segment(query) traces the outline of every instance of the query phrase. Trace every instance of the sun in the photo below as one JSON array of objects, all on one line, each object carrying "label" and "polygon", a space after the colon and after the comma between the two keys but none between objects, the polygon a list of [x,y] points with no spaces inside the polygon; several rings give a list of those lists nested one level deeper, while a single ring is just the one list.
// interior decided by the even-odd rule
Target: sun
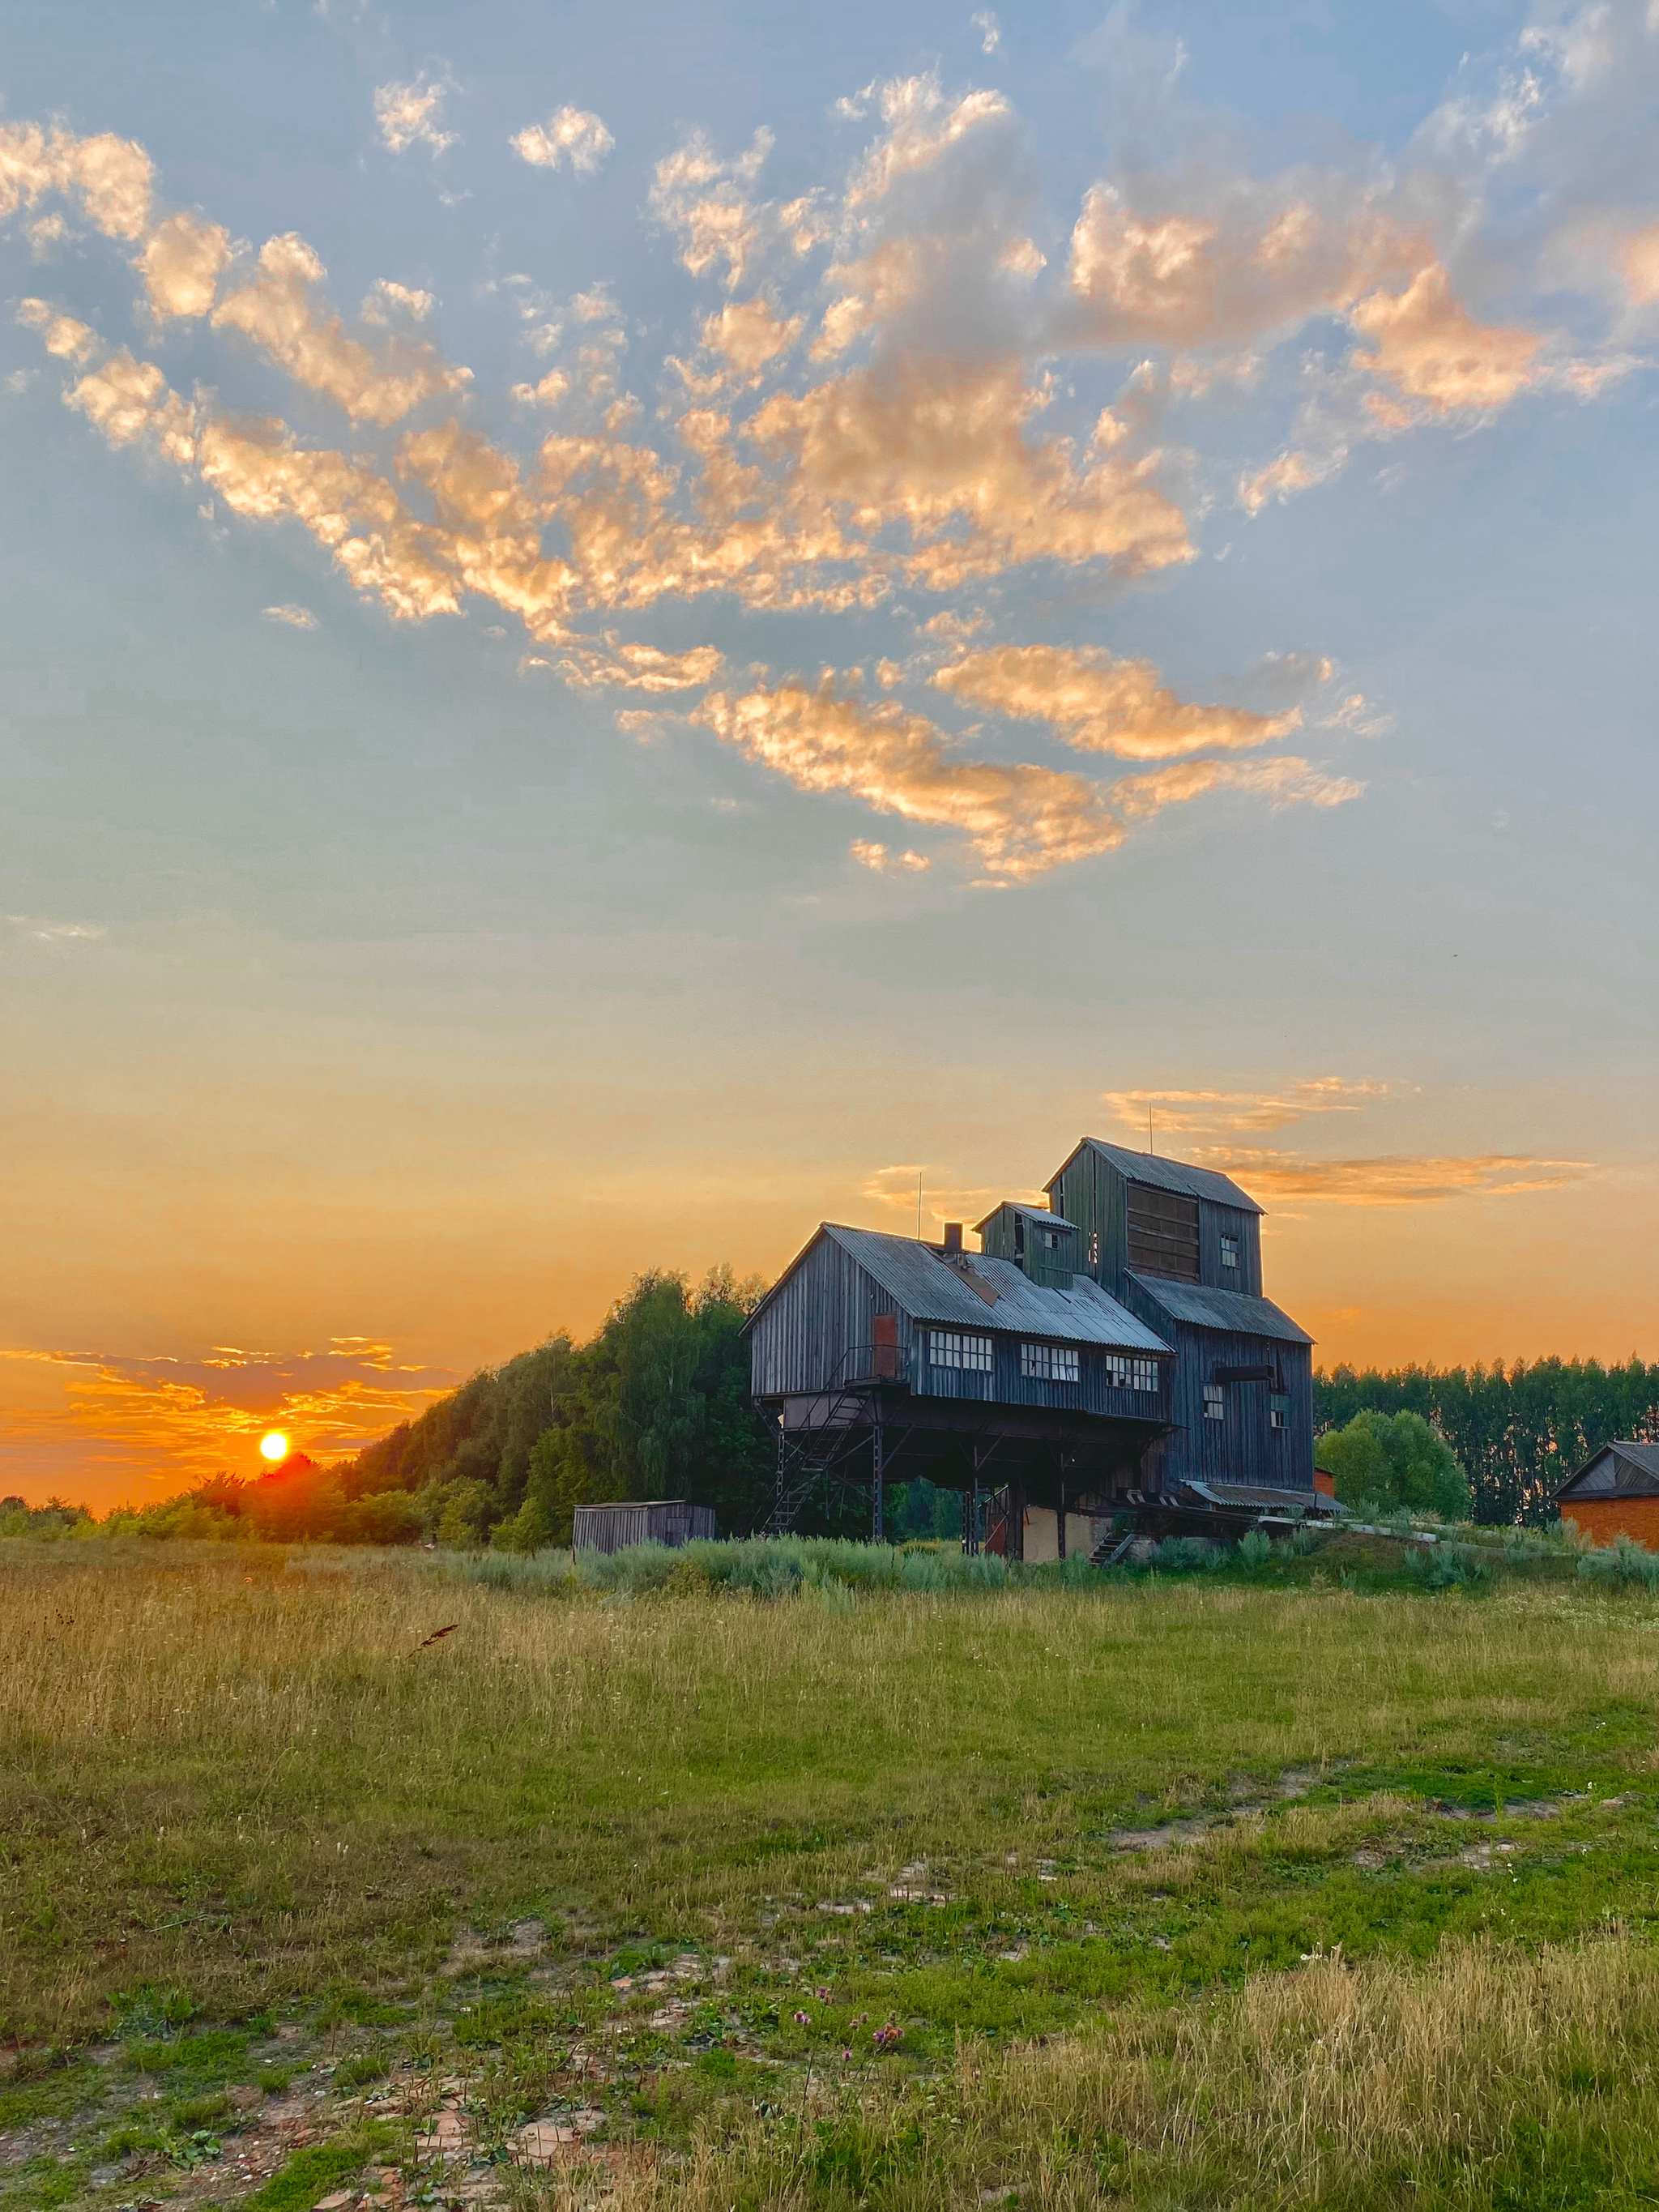
[{"label": "sun", "polygon": [[289,1452],[289,1441],[285,1434],[276,1430],[265,1433],[261,1439],[259,1448],[262,1455],[267,1460],[274,1462],[285,1458]]}]

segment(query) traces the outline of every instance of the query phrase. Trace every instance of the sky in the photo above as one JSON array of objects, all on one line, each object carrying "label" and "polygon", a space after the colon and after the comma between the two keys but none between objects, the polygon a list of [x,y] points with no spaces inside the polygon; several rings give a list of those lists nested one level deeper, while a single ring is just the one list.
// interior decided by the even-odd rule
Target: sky
[{"label": "sky", "polygon": [[915,1230],[1032,1193],[1086,1133],[1227,1169],[1264,1203],[1266,1285],[1336,1364],[1659,1354],[1654,550],[1659,489],[1659,4],[1029,4],[492,6],[237,0],[215,9],[63,0],[8,25],[0,103],[0,1491],[112,1505],[257,1461],[273,1424],[320,1457],[351,1450],[471,1372],[566,1328],[585,1334],[644,1267],[774,1277],[822,1218]]}]

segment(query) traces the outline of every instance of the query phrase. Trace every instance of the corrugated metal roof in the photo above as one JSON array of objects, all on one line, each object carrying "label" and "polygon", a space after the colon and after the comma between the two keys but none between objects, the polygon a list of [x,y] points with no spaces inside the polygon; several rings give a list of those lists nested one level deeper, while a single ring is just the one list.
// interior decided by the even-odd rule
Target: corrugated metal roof
[{"label": "corrugated metal roof", "polygon": [[834,1239],[915,1320],[1146,1352],[1170,1352],[1171,1346],[1087,1277],[1074,1274],[1070,1290],[1038,1286],[1013,1261],[969,1255],[967,1264],[999,1293],[994,1306],[988,1305],[958,1272],[924,1243],[890,1234],[825,1223],[823,1232]]},{"label": "corrugated metal roof", "polygon": [[1240,1484],[1188,1478],[1182,1486],[1222,1505],[1273,1508],[1276,1506],[1296,1507],[1306,1512],[1336,1516],[1346,1515],[1350,1509],[1318,1492],[1271,1486]]},{"label": "corrugated metal roof", "polygon": [[977,1232],[981,1232],[1004,1209],[1021,1214],[1046,1226],[1060,1228],[1076,1232],[1077,1225],[1055,1213],[1049,1208],[1024,1202],[1009,1200],[1001,1202],[980,1221],[973,1225]]},{"label": "corrugated metal roof", "polygon": [[1155,1188],[1261,1214],[1265,1210],[1228,1176],[1221,1173],[1091,1139],[1082,1141],[1106,1158],[1128,1179]]},{"label": "corrugated metal roof", "polygon": [[1131,1279],[1172,1319],[1192,1326],[1311,1346],[1314,1340],[1271,1301],[1243,1293],[1182,1283],[1132,1270]]},{"label": "corrugated metal roof", "polygon": [[[1659,1445],[1620,1440],[1607,1443],[1554,1492],[1557,1500],[1576,1495],[1586,1498],[1659,1494]],[[1616,1463],[1599,1480],[1595,1479],[1603,1462],[1610,1458]]]}]

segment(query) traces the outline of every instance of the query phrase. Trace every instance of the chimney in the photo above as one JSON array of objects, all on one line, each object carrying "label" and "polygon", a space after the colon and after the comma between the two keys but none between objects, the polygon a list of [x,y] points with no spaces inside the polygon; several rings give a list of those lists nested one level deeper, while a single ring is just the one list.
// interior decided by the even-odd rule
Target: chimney
[{"label": "chimney", "polygon": [[946,1221],[944,1224],[943,1252],[947,1258],[960,1257],[963,1254],[963,1223],[955,1221]]}]

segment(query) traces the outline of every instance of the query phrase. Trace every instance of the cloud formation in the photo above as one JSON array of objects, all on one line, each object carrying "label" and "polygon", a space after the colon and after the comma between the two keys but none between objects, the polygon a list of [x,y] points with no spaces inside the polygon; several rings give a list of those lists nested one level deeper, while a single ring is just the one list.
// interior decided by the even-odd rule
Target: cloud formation
[{"label": "cloud formation", "polygon": [[109,1479],[111,1473],[171,1488],[226,1468],[242,1474],[258,1472],[258,1439],[269,1428],[278,1427],[300,1448],[323,1458],[348,1455],[416,1413],[461,1379],[444,1370],[398,1361],[390,1346],[364,1337],[343,1337],[321,1350],[276,1354],[216,1346],[201,1354],[137,1358],[94,1352],[0,1350],[0,1360],[46,1372],[58,1389],[29,1392],[30,1410],[8,1409],[8,1460],[41,1480]]},{"label": "cloud formation", "polygon": [[813,689],[795,681],[743,694],[710,693],[693,714],[720,738],[805,791],[847,793],[915,824],[950,829],[961,836],[991,878],[1016,883],[1118,848],[1131,830],[1168,807],[1220,790],[1248,791],[1278,805],[1300,803],[1329,805],[1358,795],[1358,787],[1287,757],[1249,764],[1189,761],[1104,786],[1069,770],[960,757],[934,724],[889,700],[872,705],[841,693],[828,679]]},{"label": "cloud formation", "polygon": [[1212,1146],[1194,1149],[1194,1159],[1235,1176],[1264,1199],[1370,1206],[1420,1205],[1468,1196],[1508,1197],[1557,1189],[1584,1180],[1595,1172],[1591,1164],[1498,1154],[1442,1157],[1398,1156],[1323,1161],[1273,1151]]},{"label": "cloud formation", "polygon": [[456,134],[441,129],[442,111],[449,88],[444,81],[424,75],[410,83],[389,82],[376,88],[372,100],[376,126],[384,147],[398,155],[418,145],[436,155],[456,143]]},{"label": "cloud formation", "polygon": [[1103,648],[1003,646],[969,655],[933,673],[933,684],[962,702],[1015,718],[1047,722],[1068,745],[1137,760],[1164,760],[1208,750],[1234,750],[1259,748],[1294,731],[1303,720],[1299,707],[1277,714],[1255,714],[1237,708],[1184,704],[1159,680],[1158,671],[1148,661],[1117,658]]},{"label": "cloud formation", "polygon": [[557,169],[562,164],[583,175],[595,174],[615,143],[613,135],[598,115],[566,104],[550,114],[544,124],[528,125],[513,136],[509,142],[520,158],[532,165]]},{"label": "cloud formation", "polygon": [[1150,1108],[1158,1132],[1184,1134],[1224,1131],[1271,1131],[1311,1115],[1357,1111],[1389,1094],[1389,1085],[1370,1079],[1352,1079],[1334,1075],[1295,1081],[1268,1092],[1202,1090],[1133,1090],[1108,1091],[1102,1096],[1117,1118],[1136,1130],[1145,1129]]},{"label": "cloud formation", "polygon": [[314,631],[319,626],[317,617],[309,610],[296,604],[284,604],[267,606],[262,611],[265,620],[304,631]]},{"label": "cloud formation", "polygon": [[[397,621],[424,622],[481,604],[523,624],[526,658],[576,689],[702,697],[693,719],[796,784],[951,833],[988,878],[1006,882],[1107,851],[1170,803],[1232,790],[1273,805],[1338,802],[1358,787],[1317,763],[1276,753],[1325,670],[1315,654],[1281,653],[1286,683],[1244,703],[1194,702],[1177,678],[1107,642],[1099,601],[1067,638],[1032,642],[1005,586],[1069,573],[1085,591],[1179,570],[1224,490],[1251,514],[1328,480],[1361,442],[1480,424],[1528,396],[1593,396],[1633,363],[1620,334],[1659,295],[1659,224],[1604,189],[1526,250],[1484,246],[1485,185],[1571,142],[1589,167],[1588,116],[1637,65],[1627,27],[1571,35],[1558,26],[1489,96],[1439,113],[1402,164],[1231,173],[1220,155],[1095,178],[1055,221],[1030,135],[1006,94],[923,74],[871,83],[836,104],[851,144],[836,173],[787,198],[767,191],[770,131],[730,152],[696,129],[655,161],[647,210],[702,295],[643,375],[641,330],[605,280],[561,302],[518,271],[488,288],[516,312],[521,357],[500,393],[480,393],[438,342],[430,295],[387,278],[372,286],[354,323],[329,300],[321,257],[295,231],[246,248],[203,212],[166,208],[148,154],[128,140],[18,122],[0,125],[0,212],[38,230],[70,211],[117,245],[139,284],[133,329],[106,339],[91,320],[32,292],[17,312],[64,374],[64,398],[105,440],[191,472],[234,519],[307,531],[356,591]],[[886,696],[726,672],[749,654],[714,631],[799,611],[887,623],[870,653]],[[1036,741],[1144,766],[1116,781],[960,744],[922,706],[1028,723]],[[376,127],[390,151],[445,150],[447,81],[427,75],[377,89]],[[595,174],[613,142],[601,118],[568,104],[513,137],[531,164]],[[1243,393],[1262,410],[1285,400],[1282,439],[1246,465],[1203,451],[1206,423]],[[254,380],[252,404],[228,404],[221,378],[177,389],[165,369],[173,325],[204,320],[228,379]],[[702,639],[649,635],[655,610],[706,608]],[[1586,289],[1577,333],[1555,327],[1565,270]],[[1358,725],[1342,710],[1315,720],[1338,745]],[[1595,253],[1567,252],[1592,225]]]}]

